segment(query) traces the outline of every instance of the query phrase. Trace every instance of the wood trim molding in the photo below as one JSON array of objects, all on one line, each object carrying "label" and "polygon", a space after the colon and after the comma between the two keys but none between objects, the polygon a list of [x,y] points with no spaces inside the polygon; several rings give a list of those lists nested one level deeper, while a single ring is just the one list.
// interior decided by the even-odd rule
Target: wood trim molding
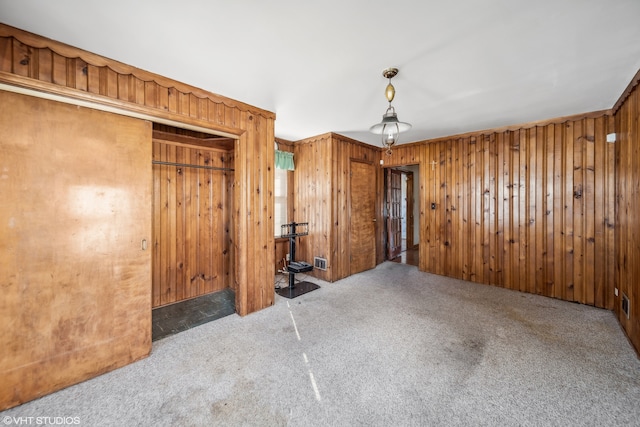
[{"label": "wood trim molding", "polygon": [[[611,109],[597,111],[565,116],[520,124],[510,125],[489,129],[487,129],[440,137],[398,145],[394,148],[408,148],[436,142],[466,138],[505,132],[532,128],[538,126],[545,126],[551,124],[557,124],[572,121],[580,120],[586,118],[596,118],[614,114]],[[381,153],[387,149],[380,147],[378,149]]]},{"label": "wood trim molding", "polygon": [[361,146],[367,149],[375,148],[377,146],[373,146],[370,144],[364,143],[364,142],[353,139],[337,133],[332,133],[329,134],[336,140],[356,145]]},{"label": "wood trim molding", "polygon": [[283,151],[287,151],[292,152],[295,143],[291,141],[275,137],[275,141],[278,145],[279,149]]},{"label": "wood trim molding", "polygon": [[104,111],[111,112],[164,124],[207,133],[213,133],[217,135],[236,139],[246,131],[241,129],[212,123],[212,122],[182,115],[169,113],[128,102],[122,101],[109,97],[68,88],[53,83],[45,82],[0,71],[0,89],[24,94]]},{"label": "wood trim molding", "polygon": [[320,141],[324,141],[331,140],[332,134],[333,133],[329,132],[327,133],[326,133],[307,138],[300,140],[294,142],[295,145],[299,145],[311,143]]},{"label": "wood trim molding", "polygon": [[[130,75],[146,82],[154,82],[159,85],[170,89],[172,88],[184,94],[192,94],[199,98],[206,98],[215,103],[221,103],[229,107],[234,108],[267,118],[275,119],[276,114],[214,93],[167,78],[157,74],[134,67],[66,44],[0,23],[0,38],[14,39],[23,44],[33,49],[48,49],[63,57],[70,59],[78,59],[96,67],[105,67],[120,75]],[[30,58],[24,58],[27,62]]]}]

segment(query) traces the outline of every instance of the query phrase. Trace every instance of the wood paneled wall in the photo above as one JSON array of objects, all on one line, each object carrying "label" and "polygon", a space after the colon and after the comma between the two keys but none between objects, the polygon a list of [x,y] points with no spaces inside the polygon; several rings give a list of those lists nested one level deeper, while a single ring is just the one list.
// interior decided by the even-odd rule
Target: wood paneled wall
[{"label": "wood paneled wall", "polygon": [[[296,250],[297,258],[313,263],[313,257],[317,256],[327,259],[327,271],[315,269],[311,274],[323,280],[335,281],[350,275],[349,217],[350,160],[359,160],[378,164],[380,156],[378,149],[334,133],[329,133],[295,142],[294,205],[294,219],[298,222],[309,222],[309,236],[300,238]],[[376,241],[376,259],[382,258],[381,233],[382,216],[380,208],[377,214]],[[381,206],[379,195],[383,193],[379,192],[376,206]]]},{"label": "wood paneled wall", "polygon": [[232,220],[236,227],[236,235],[233,243],[235,252],[236,312],[244,315],[271,305],[274,301],[273,279],[274,269],[273,196],[272,192],[274,155],[273,148],[275,115],[270,112],[181,83],[164,77],[5,25],[0,24],[0,82],[89,103],[93,105],[153,118],[159,122],[192,129],[202,129],[236,138],[234,170],[234,207]]},{"label": "wood paneled wall", "polygon": [[310,274],[326,281],[332,281],[334,267],[331,257],[331,235],[333,231],[333,218],[332,214],[333,202],[333,191],[331,178],[332,172],[332,134],[326,134],[296,142],[294,150],[295,169],[294,174],[294,222],[309,222],[309,235],[299,238],[296,244],[296,258],[313,264],[313,257],[318,256],[327,259],[327,271],[314,269]]},{"label": "wood paneled wall", "polygon": [[[640,71],[629,86],[614,109],[615,115],[617,139],[616,146],[616,189],[617,193],[616,206],[616,284],[619,290],[619,296],[616,300],[615,309],[621,325],[640,355],[640,204],[640,92],[638,85],[640,78]],[[622,312],[621,305],[623,293],[629,298],[629,318]]]},{"label": "wood paneled wall", "polygon": [[[153,164],[154,195],[153,212],[153,284],[152,303],[154,307],[168,304],[221,290],[234,285],[231,279],[232,269],[231,244],[234,227],[231,221],[233,171]],[[157,161],[227,169],[233,169],[233,152],[209,149],[153,139],[153,160]]]},{"label": "wood paneled wall", "polygon": [[273,217],[274,203],[273,193],[275,160],[274,143],[274,119],[266,119],[250,114],[242,114],[239,127],[246,130],[236,142],[235,148],[234,177],[234,213],[232,220],[236,229],[236,238],[233,242],[236,255],[235,271],[236,285],[236,311],[243,315],[271,306],[274,302],[274,221]]},{"label": "wood paneled wall", "polygon": [[419,163],[421,192],[420,269],[438,274],[606,308],[613,308],[614,238],[614,145],[606,142],[606,134],[614,131],[611,116],[602,112],[561,121],[496,131],[488,131],[397,147],[391,156],[382,156],[386,166]]}]

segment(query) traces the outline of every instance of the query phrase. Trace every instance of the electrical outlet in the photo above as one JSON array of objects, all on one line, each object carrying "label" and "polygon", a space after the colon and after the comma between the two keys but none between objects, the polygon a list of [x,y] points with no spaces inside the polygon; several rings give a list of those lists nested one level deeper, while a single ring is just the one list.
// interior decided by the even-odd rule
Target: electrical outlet
[{"label": "electrical outlet", "polygon": [[326,270],[327,268],[327,260],[324,258],[318,257],[314,257],[314,267],[321,270]]},{"label": "electrical outlet", "polygon": [[290,261],[290,255],[291,254],[287,253],[285,259],[286,257],[286,261]]},{"label": "electrical outlet", "polygon": [[614,289],[614,295],[617,297],[619,294],[618,288],[616,286]]}]

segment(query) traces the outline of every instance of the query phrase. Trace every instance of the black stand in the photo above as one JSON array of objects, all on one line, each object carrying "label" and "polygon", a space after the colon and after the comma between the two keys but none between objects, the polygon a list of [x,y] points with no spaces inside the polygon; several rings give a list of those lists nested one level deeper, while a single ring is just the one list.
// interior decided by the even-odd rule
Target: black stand
[{"label": "black stand", "polygon": [[296,238],[300,236],[308,235],[308,223],[297,223],[293,222],[289,224],[282,225],[282,232],[281,237],[289,237],[289,249],[290,261],[287,269],[289,276],[289,287],[278,289],[275,291],[281,296],[291,299],[320,288],[320,286],[311,282],[303,281],[295,283],[295,274],[307,272],[313,270],[313,266],[307,263],[295,261],[295,252]]}]

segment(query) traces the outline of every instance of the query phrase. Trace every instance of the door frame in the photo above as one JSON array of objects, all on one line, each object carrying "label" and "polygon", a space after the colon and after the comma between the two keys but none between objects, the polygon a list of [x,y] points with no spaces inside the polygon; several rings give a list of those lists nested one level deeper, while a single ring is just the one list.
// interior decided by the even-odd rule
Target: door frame
[{"label": "door frame", "polygon": [[405,195],[406,199],[406,226],[406,249],[412,249],[414,246],[414,232],[415,228],[414,223],[415,223],[414,210],[414,172],[412,171],[405,172],[406,176],[406,191]]},{"label": "door frame", "polygon": [[[409,184],[407,187],[407,215],[411,217],[411,221],[407,220],[407,249],[418,249],[420,252],[420,244],[415,242],[412,235],[415,231],[415,219],[414,212],[417,206],[419,216],[421,207],[421,193],[415,201],[412,194],[416,184],[416,170],[411,170],[407,167],[417,167],[418,183],[421,179],[421,168],[419,163],[409,163],[411,164],[383,166],[382,182],[382,197],[380,202],[383,226],[382,231],[382,249],[384,261],[388,261],[388,244],[389,242],[387,220],[388,216],[387,201],[387,178],[388,170],[396,170],[400,171],[404,174],[411,174],[412,178],[413,187],[410,192]],[[411,241],[411,247],[409,244]]]}]

